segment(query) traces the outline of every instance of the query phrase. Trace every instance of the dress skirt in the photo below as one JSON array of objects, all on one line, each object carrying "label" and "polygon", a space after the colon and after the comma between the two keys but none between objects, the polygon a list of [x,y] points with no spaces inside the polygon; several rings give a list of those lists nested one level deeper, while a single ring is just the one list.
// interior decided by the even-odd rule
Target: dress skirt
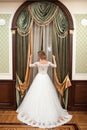
[{"label": "dress skirt", "polygon": [[21,121],[28,125],[30,125],[34,127],[45,128],[54,128],[54,127],[62,125],[70,121],[72,117],[72,115],[69,115],[67,111],[68,110],[63,109],[60,103],[56,89],[51,80],[48,74],[47,73],[41,74],[43,73],[38,73],[34,79],[27,93],[24,98],[24,99],[19,107],[18,106],[17,113],[18,113],[17,118]]}]

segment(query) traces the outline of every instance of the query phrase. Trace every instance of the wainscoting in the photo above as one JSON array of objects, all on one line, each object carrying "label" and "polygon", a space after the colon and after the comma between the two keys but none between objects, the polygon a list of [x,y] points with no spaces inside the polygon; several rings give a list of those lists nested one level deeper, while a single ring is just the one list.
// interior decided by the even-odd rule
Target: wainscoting
[{"label": "wainscoting", "polygon": [[69,110],[78,111],[82,110],[83,111],[87,110],[87,81],[72,81],[72,85],[69,89],[69,103],[68,108]]},{"label": "wainscoting", "polygon": [[16,96],[15,85],[15,81],[9,80],[4,80],[0,81],[0,109],[16,109]]},{"label": "wainscoting", "polygon": [[[86,111],[87,109],[87,81],[72,81],[72,85],[69,89],[69,97],[68,110],[73,111]],[[7,109],[11,110],[15,110],[16,108],[16,93],[15,84],[15,80],[3,80],[1,81],[0,82],[0,107],[1,111],[3,109],[7,110]]]}]

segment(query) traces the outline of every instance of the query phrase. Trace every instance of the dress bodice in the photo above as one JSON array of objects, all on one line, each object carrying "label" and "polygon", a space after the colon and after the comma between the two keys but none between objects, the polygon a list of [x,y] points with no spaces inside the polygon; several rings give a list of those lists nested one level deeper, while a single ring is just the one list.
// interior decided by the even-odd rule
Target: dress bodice
[{"label": "dress bodice", "polygon": [[38,69],[38,73],[42,73],[43,74],[47,73],[48,69],[49,65],[50,66],[54,68],[56,67],[56,65],[50,62],[49,62],[45,64],[41,64],[40,62],[36,62],[32,64],[30,64],[30,67],[37,67]]},{"label": "dress bodice", "polygon": [[50,65],[46,64],[40,64],[39,62],[38,67],[38,72],[40,73],[44,73],[42,74],[47,73],[48,67]]}]

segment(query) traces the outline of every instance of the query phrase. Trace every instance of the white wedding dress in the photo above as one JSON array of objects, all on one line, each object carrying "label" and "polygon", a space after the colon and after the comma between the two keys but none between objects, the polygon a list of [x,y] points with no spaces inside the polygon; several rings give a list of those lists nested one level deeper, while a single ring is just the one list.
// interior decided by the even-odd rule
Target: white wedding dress
[{"label": "white wedding dress", "polygon": [[62,125],[66,123],[71,120],[72,116],[73,115],[69,115],[67,111],[64,109],[62,107],[59,100],[58,95],[56,91],[55,87],[52,82],[47,72],[49,66],[54,67],[56,67],[53,63],[49,62],[46,64],[42,64],[38,62],[34,62],[36,63],[30,65],[30,67],[38,67],[38,73],[34,79],[30,87],[21,104],[18,108],[17,111],[18,115],[17,116],[18,119],[28,125],[30,125],[34,127],[45,128],[51,128]]}]

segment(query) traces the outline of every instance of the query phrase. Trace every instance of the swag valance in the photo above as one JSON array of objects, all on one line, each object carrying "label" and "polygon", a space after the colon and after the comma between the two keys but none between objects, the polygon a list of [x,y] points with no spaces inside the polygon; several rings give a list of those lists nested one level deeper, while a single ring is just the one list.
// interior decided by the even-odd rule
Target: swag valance
[{"label": "swag valance", "polygon": [[17,27],[20,34],[21,32],[21,35],[24,34],[26,35],[27,32],[27,36],[29,31],[30,33],[30,29],[32,25],[32,23],[33,21],[37,23],[40,26],[44,26],[51,23],[52,22],[54,22],[55,31],[57,32],[58,36],[61,36],[62,34],[63,37],[67,35],[68,31],[68,21],[65,15],[60,8],[56,5],[52,3],[48,2],[34,2],[34,3],[29,5],[28,8],[26,8],[23,10],[18,18],[17,23]]},{"label": "swag valance", "polygon": [[29,11],[33,19],[39,26],[43,26],[48,24],[53,21],[53,20],[55,16],[58,12],[58,6],[56,6],[56,5],[49,2],[43,2],[39,3],[41,2],[36,3],[38,2],[34,3],[28,6]]}]

